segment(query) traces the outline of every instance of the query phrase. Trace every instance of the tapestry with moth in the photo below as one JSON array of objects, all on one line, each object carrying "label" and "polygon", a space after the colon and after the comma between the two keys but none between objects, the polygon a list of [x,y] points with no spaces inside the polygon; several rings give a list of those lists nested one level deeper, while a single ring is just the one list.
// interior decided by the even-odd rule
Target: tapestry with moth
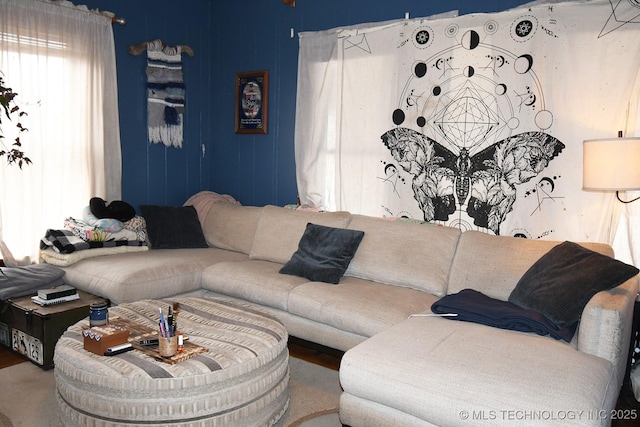
[{"label": "tapestry with moth", "polygon": [[640,4],[633,0],[600,0],[542,3],[497,13],[401,20],[301,34],[296,131],[296,167],[301,203],[317,207],[376,216],[413,218],[439,224],[500,235],[582,241],[611,241],[610,220],[615,209],[611,194],[582,191],[582,140],[616,136],[619,130],[632,137],[637,125],[637,108],[640,97]]}]

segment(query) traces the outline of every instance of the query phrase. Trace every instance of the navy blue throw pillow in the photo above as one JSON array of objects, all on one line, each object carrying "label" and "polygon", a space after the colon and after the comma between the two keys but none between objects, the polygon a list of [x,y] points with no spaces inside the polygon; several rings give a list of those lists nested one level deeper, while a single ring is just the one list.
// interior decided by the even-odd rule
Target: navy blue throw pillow
[{"label": "navy blue throw pillow", "polygon": [[355,254],[364,235],[363,231],[336,228],[308,223],[296,251],[288,262],[280,269],[279,273],[304,277],[311,281],[315,281],[338,284]]},{"label": "navy blue throw pillow", "polygon": [[192,206],[175,207],[170,206],[140,205],[142,215],[146,222],[148,239],[152,249],[204,248],[208,247],[198,218],[196,209]]},{"label": "navy blue throw pillow", "polygon": [[635,267],[605,255],[590,250],[573,242],[566,241],[553,248],[532,265],[521,278],[509,297],[509,302],[526,309],[534,310],[542,314],[561,328],[573,326],[580,319],[582,312],[589,301],[596,293],[616,287],[638,274],[639,270]]}]

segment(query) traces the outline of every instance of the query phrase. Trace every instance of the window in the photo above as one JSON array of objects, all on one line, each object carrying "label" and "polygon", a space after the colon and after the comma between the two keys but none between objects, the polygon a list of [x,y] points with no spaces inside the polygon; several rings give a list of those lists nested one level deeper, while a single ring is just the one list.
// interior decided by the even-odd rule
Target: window
[{"label": "window", "polygon": [[[21,122],[29,130],[21,135],[22,148],[33,163],[20,169],[14,166],[7,166],[4,157],[0,166],[0,187],[1,237],[16,258],[23,263],[37,261],[39,242],[48,228],[63,229],[65,217],[81,218],[82,210],[94,196],[110,199],[120,198],[120,157],[114,45],[110,19],[98,14],[70,7],[28,0],[2,0],[0,4],[0,69],[6,84],[19,94],[16,99],[21,110],[28,114]],[[14,138],[15,126],[3,121],[4,143],[9,146]]]}]

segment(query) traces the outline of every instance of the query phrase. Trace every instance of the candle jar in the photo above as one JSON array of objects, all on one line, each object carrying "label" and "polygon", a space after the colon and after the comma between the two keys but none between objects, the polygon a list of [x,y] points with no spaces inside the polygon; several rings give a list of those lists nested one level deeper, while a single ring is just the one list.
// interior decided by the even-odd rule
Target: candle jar
[{"label": "candle jar", "polygon": [[108,323],[108,304],[105,302],[95,302],[90,305],[90,311],[89,315],[90,327],[106,326]]}]

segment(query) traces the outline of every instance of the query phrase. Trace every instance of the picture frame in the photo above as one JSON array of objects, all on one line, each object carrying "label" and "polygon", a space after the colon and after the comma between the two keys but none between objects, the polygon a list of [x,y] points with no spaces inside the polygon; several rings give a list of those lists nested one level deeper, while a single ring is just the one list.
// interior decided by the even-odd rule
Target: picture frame
[{"label": "picture frame", "polygon": [[268,130],[268,85],[269,75],[268,70],[263,70],[259,71],[236,73],[235,128],[235,133],[240,134],[266,134]]}]

